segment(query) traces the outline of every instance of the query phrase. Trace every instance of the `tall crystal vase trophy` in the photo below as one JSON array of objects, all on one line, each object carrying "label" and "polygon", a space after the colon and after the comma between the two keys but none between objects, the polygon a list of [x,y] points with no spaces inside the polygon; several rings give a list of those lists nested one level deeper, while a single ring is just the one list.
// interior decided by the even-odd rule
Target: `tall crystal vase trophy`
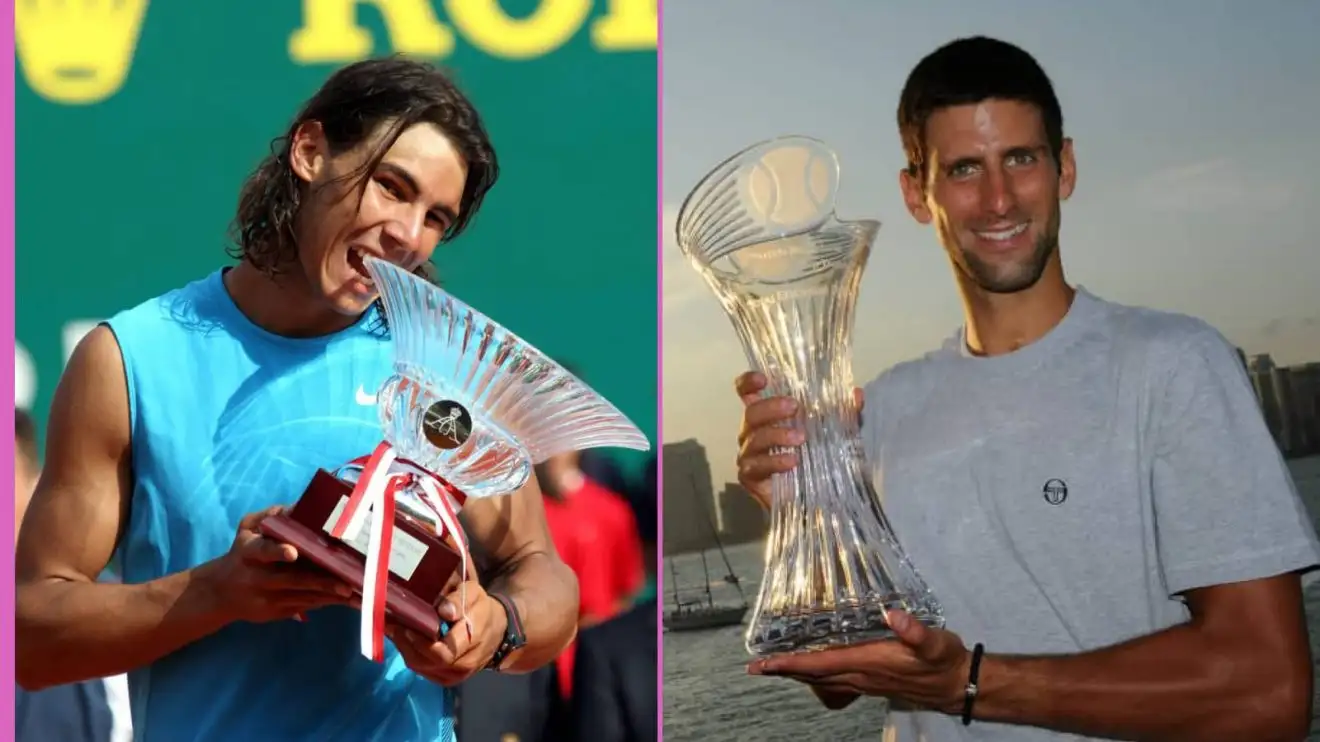
[{"label": "tall crystal vase trophy", "polygon": [[317,471],[300,499],[287,512],[264,520],[261,527],[266,536],[295,546],[302,557],[340,577],[362,595],[361,650],[367,658],[381,661],[384,624],[390,620],[427,636],[439,638],[444,630],[435,605],[456,570],[467,571],[467,547],[456,515],[468,499],[512,494],[528,481],[535,465],[564,452],[599,447],[650,450],[648,438],[605,398],[521,338],[429,282],[384,261],[368,258],[365,264],[380,294],[393,347],[394,373],[381,387],[376,397],[384,441],[369,455],[345,464],[337,472]]},{"label": "tall crystal vase trophy", "polygon": [[785,137],[753,145],[715,167],[686,198],[677,219],[677,239],[681,250],[715,293],[732,322],[751,367],[767,376],[767,395],[794,397],[800,411],[794,423],[805,434],[793,472],[773,477],[770,527],[764,551],[764,573],[755,609],[746,634],[746,647],[754,655],[813,650],[891,638],[886,611],[899,608],[927,625],[943,626],[943,610],[910,562],[886,518],[866,469],[850,364],[852,330],[860,279],[880,224],[876,221],[841,221],[834,214],[840,167],[835,153],[820,141],[803,137]]}]

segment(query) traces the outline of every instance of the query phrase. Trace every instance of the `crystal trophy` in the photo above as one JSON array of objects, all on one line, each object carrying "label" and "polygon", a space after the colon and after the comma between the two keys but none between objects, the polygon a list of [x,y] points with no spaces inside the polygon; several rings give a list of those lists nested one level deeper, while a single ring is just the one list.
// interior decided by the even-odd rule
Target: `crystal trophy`
[{"label": "crystal trophy", "polygon": [[677,218],[677,245],[716,295],[731,321],[751,367],[767,377],[766,396],[792,396],[799,404],[795,425],[805,434],[794,471],[773,476],[770,527],[765,543],[763,580],[745,639],[748,651],[754,655],[828,648],[890,638],[886,611],[899,608],[929,626],[943,626],[943,611],[904,552],[884,513],[866,468],[850,363],[852,331],[861,275],[880,224],[874,220],[842,221],[834,215],[840,168],[835,153],[819,140],[794,136],[759,143],[724,161],[703,178],[684,201]]},{"label": "crystal trophy", "polygon": [[297,503],[288,512],[263,520],[262,529],[267,536],[295,546],[303,557],[342,578],[363,596],[362,654],[378,661],[385,616],[435,639],[443,633],[435,603],[458,566],[466,570],[467,550],[456,515],[467,499],[507,495],[519,490],[533,474],[533,466],[563,452],[598,447],[615,447],[646,451],[651,447],[645,435],[604,397],[523,339],[436,286],[388,262],[367,257],[365,265],[381,297],[393,351],[393,375],[383,383],[376,399],[384,440],[371,455],[349,462],[335,472],[318,471]]}]

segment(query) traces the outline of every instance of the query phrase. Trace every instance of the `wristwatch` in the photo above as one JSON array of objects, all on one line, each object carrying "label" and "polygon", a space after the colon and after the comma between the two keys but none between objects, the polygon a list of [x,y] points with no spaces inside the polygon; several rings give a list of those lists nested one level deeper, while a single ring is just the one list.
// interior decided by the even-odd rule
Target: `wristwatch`
[{"label": "wristwatch", "polygon": [[499,593],[488,593],[503,607],[506,617],[506,629],[501,643],[485,668],[499,672],[500,666],[509,654],[525,645],[526,639],[519,614],[515,605],[509,597]]}]

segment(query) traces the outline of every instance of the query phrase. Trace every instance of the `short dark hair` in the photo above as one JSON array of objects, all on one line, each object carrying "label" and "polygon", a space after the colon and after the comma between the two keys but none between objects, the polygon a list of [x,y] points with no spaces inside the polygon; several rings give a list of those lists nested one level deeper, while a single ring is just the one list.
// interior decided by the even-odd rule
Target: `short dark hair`
[{"label": "short dark hair", "polygon": [[241,189],[237,211],[231,227],[233,257],[243,259],[269,274],[274,274],[298,254],[294,226],[307,186],[291,169],[290,153],[295,133],[305,122],[316,121],[321,125],[334,155],[362,145],[385,124],[392,126],[377,150],[356,175],[358,193],[400,134],[417,123],[430,123],[442,130],[465,160],[468,172],[456,219],[442,238],[447,242],[464,231],[500,173],[495,151],[476,108],[445,73],[429,63],[393,56],[359,62],[337,70],[299,111],[285,133],[273,141],[270,154],[260,162]]},{"label": "short dark hair", "polygon": [[954,40],[924,57],[911,71],[900,96],[897,112],[897,122],[907,160],[909,174],[916,176],[924,172],[928,155],[925,139],[927,122],[934,113],[947,107],[976,104],[989,99],[1008,100],[1032,104],[1040,110],[1053,160],[1058,164],[1063,144],[1063,116],[1052,83],[1038,62],[1026,51],[1010,43],[982,36]]},{"label": "short dark hair", "polygon": [[29,413],[21,408],[15,407],[15,445],[17,453],[31,466],[36,466],[39,458],[35,423]]}]

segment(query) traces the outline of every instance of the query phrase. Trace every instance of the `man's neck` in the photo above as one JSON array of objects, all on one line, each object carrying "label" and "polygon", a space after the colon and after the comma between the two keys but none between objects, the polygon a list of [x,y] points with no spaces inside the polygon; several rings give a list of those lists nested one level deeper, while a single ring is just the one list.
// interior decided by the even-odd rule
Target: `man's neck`
[{"label": "man's neck", "polygon": [[983,290],[961,275],[957,276],[964,306],[966,327],[966,344],[969,351],[979,356],[995,356],[1014,352],[1041,339],[1062,321],[1071,307],[1076,291],[1065,280],[1060,270],[1047,270],[1045,275],[1032,287],[1014,294],[997,294]]},{"label": "man's neck", "polygon": [[224,284],[236,306],[251,322],[273,334],[293,338],[319,337],[341,331],[353,325],[359,319],[340,314],[316,301],[298,266],[289,266],[277,277],[262,272],[245,260],[224,274]]}]

